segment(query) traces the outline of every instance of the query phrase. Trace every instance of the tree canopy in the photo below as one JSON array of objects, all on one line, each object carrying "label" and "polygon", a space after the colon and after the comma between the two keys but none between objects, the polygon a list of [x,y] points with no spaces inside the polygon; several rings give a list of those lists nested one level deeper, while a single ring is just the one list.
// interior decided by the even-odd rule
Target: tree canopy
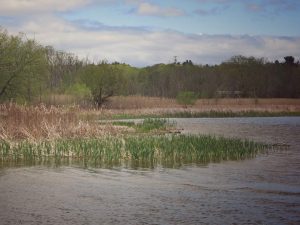
[{"label": "tree canopy", "polygon": [[45,50],[43,47],[33,40],[28,40],[24,34],[21,34],[17,36],[9,36],[6,31],[0,31],[0,71],[1,75],[0,84],[0,96],[1,100],[14,99],[31,101],[32,97],[41,92],[41,90],[47,81],[47,62],[45,56]]},{"label": "tree canopy", "polygon": [[28,39],[25,34],[9,35],[6,30],[0,28],[0,101],[33,102],[45,95],[54,94],[70,94],[76,97],[83,95],[89,98],[97,107],[101,107],[112,95],[138,95],[162,97],[176,98],[182,93],[194,93],[196,97],[205,98],[225,97],[296,98],[300,97],[300,65],[293,56],[286,56],[282,62],[277,61],[271,62],[264,58],[249,57],[238,55],[232,57],[219,65],[198,65],[188,59],[182,62],[166,64],[158,64],[142,68],[136,68],[124,63],[117,62],[109,63],[103,60],[95,64],[86,59],[80,59],[74,54],[56,50],[50,46],[43,47],[34,40]]}]

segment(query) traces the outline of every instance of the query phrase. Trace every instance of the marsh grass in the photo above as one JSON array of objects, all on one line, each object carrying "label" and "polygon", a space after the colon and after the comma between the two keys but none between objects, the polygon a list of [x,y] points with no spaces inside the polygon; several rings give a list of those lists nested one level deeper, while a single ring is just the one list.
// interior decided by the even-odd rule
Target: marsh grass
[{"label": "marsh grass", "polygon": [[153,131],[167,131],[167,128],[171,127],[175,124],[170,124],[166,119],[156,118],[146,118],[140,123],[136,123],[132,121],[114,121],[113,120],[112,125],[117,126],[124,126],[134,128],[137,133],[145,133]]},{"label": "marsh grass", "polygon": [[[83,111],[75,107],[69,108],[48,107],[44,105],[32,106],[21,106],[13,104],[0,105],[0,162],[3,164],[11,162],[35,164],[54,160],[57,164],[66,162],[75,162],[85,166],[88,165],[106,167],[125,165],[132,167],[153,167],[160,165],[167,167],[176,167],[188,163],[201,163],[216,162],[224,160],[237,160],[252,157],[268,148],[267,145],[236,139],[218,138],[211,136],[191,136],[167,134],[168,123],[167,119],[147,118],[141,123],[121,122],[102,124],[96,123],[93,116],[89,119],[83,119],[82,113],[88,118],[92,115],[102,116],[102,111]],[[180,112],[179,117],[194,117],[194,112]],[[137,129],[135,133],[121,132],[129,127]],[[174,117],[174,114],[164,114],[169,117]]]},{"label": "marsh grass", "polygon": [[142,123],[136,125],[138,131],[141,132],[149,132],[155,130],[166,130],[167,128],[167,120],[165,119],[145,118]]},{"label": "marsh grass", "polygon": [[[241,117],[268,117],[291,116],[300,116],[300,112],[289,112],[283,111],[279,112],[261,111],[239,111],[237,112],[229,110],[230,111],[213,111],[215,110],[207,111],[202,111],[200,112],[188,110],[175,110],[173,111],[168,111],[164,112],[164,111],[145,114],[123,113],[115,114],[111,115],[110,119],[129,119],[152,118],[218,118]],[[104,116],[102,119],[106,119]]]},{"label": "marsh grass", "polygon": [[109,102],[104,113],[97,118],[100,119],[123,119],[136,118],[181,117],[189,118],[194,117],[242,117],[247,116],[251,117],[270,116],[300,116],[300,99],[278,99],[238,98],[227,98],[205,99],[198,99],[193,106],[185,107],[177,103],[175,99],[150,97],[134,96],[115,96]]},{"label": "marsh grass", "polygon": [[135,122],[129,121],[114,121],[113,120],[112,125],[118,126],[122,126],[133,127],[135,126]]},{"label": "marsh grass", "polygon": [[299,116],[300,112],[280,112],[260,111],[241,111],[235,112],[230,110],[228,111],[215,111],[210,111],[196,112],[190,111],[176,112],[163,115],[163,117],[184,118],[202,118],[206,117],[211,118],[218,118],[223,117],[221,118],[234,117],[267,117],[288,116]]},{"label": "marsh grass", "polygon": [[88,137],[97,137],[109,134],[115,134],[119,132],[118,128],[114,127],[109,124],[102,124],[101,126],[93,121],[80,117],[81,110],[75,107],[68,108],[48,107],[44,105],[30,106],[25,106],[13,104],[4,104],[0,106],[0,140],[16,141],[19,140],[28,140],[32,142],[44,139],[52,140],[65,138]]},{"label": "marsh grass", "polygon": [[189,163],[200,163],[219,162],[225,160],[239,160],[253,157],[270,147],[268,145],[236,139],[218,138],[212,136],[178,135],[148,136],[142,135],[134,136],[121,136],[117,137],[109,136],[102,138],[76,139],[61,139],[53,141],[43,141],[32,143],[28,141],[13,143],[5,141],[0,141],[0,158],[3,160],[29,160],[39,161],[51,158],[60,159],[64,159],[69,158],[76,161],[81,161],[89,165],[97,166],[106,165],[120,165],[130,162],[129,164],[150,167],[157,165],[162,165],[168,167],[174,167]]},{"label": "marsh grass", "polygon": [[[212,110],[217,111],[226,111],[230,110],[237,111],[247,111],[251,110],[268,111],[299,111],[300,103],[299,99],[270,98],[261,99],[260,98],[213,98],[209,99],[198,99],[193,106],[189,107],[193,109],[198,109],[204,111],[208,111]],[[183,106],[177,103],[176,99],[170,98],[149,97],[141,96],[113,96],[109,101],[106,106],[107,109],[120,109],[118,110],[134,109],[134,110],[147,108],[148,109],[152,109],[159,108],[161,109],[180,108]]]}]

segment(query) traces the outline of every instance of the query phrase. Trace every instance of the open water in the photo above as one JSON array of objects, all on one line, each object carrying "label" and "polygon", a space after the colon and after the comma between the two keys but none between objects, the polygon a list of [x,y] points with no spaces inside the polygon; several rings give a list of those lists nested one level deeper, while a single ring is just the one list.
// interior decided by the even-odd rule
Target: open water
[{"label": "open water", "polygon": [[267,154],[260,155],[255,158],[241,161],[229,161],[204,165],[186,165],[178,169],[157,167],[153,169],[131,169],[119,167],[114,169],[86,168],[78,166],[58,166],[54,164],[34,166],[1,165],[0,170],[0,224],[126,224],[275,224],[300,224],[300,117],[279,117],[275,118],[174,119],[177,125],[185,133],[213,134],[231,137],[241,137],[283,146],[289,145],[289,148],[271,151]]}]

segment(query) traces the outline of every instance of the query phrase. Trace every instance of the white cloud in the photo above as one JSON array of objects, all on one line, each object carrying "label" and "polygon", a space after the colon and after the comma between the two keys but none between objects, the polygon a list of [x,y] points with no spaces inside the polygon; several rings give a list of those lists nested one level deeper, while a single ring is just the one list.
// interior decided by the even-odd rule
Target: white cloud
[{"label": "white cloud", "polygon": [[167,63],[173,61],[173,56],[177,55],[180,62],[190,58],[194,63],[211,64],[219,63],[235,55],[241,54],[247,56],[266,57],[272,60],[279,59],[287,55],[292,55],[299,59],[300,45],[300,37],[287,38],[285,37],[260,36],[239,36],[225,35],[185,34],[180,32],[170,31],[153,31],[140,28],[108,27],[109,26],[90,27],[86,27],[82,24],[71,22],[52,16],[40,16],[37,18],[32,18],[21,25],[7,27],[8,31],[16,34],[20,31],[25,32],[28,37],[34,37],[39,42],[44,45],[51,45],[58,49],[72,52],[82,57],[88,57],[93,60],[99,60],[106,59],[110,61],[116,61],[125,62],[137,66],[141,66],[150,65],[158,63]]},{"label": "white cloud", "polygon": [[0,0],[0,14],[3,16],[7,16],[23,14],[35,13],[54,12],[60,12],[69,10],[80,7],[84,5],[88,4],[92,1],[88,0],[73,0],[69,1],[65,0]]},{"label": "white cloud", "polygon": [[173,7],[163,8],[161,6],[154,4],[153,4],[146,2],[142,2],[140,3],[139,3],[137,8],[135,11],[138,15],[149,16],[160,16],[165,17],[176,16],[180,16],[184,15],[184,12],[181,10]]},{"label": "white cloud", "polygon": [[[235,4],[238,4],[244,7],[246,11],[259,14],[268,15],[280,14],[291,11],[294,11],[300,8],[300,1],[298,0],[258,0],[254,1],[236,0],[190,0],[199,3],[199,8],[195,10],[195,12],[202,16],[204,15],[208,15],[215,14],[215,10],[217,9],[217,12],[221,12],[227,9],[231,6]],[[205,8],[203,8],[203,5],[209,5],[214,7],[210,10],[205,10]]]}]

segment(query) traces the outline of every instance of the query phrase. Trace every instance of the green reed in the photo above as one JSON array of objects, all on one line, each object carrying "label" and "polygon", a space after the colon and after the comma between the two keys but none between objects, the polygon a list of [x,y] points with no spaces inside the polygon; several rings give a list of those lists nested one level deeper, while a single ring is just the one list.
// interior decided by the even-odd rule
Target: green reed
[{"label": "green reed", "polygon": [[69,159],[83,161],[94,166],[101,165],[120,165],[125,162],[130,162],[136,165],[146,165],[146,167],[152,167],[156,165],[161,165],[171,167],[188,163],[199,163],[218,162],[224,160],[239,160],[253,157],[264,150],[269,148],[270,146],[252,141],[228,138],[217,137],[205,135],[176,135],[150,136],[135,135],[131,136],[124,136],[114,137],[110,136],[101,138],[77,139],[61,139],[52,141],[46,140],[34,143],[27,141],[12,143],[5,141],[0,141],[0,158],[7,160],[42,160],[52,157],[58,159]]},{"label": "green reed", "polygon": [[142,133],[149,132],[155,130],[166,130],[168,125],[170,125],[166,119],[154,118],[145,118],[141,123],[137,123],[130,121],[116,121],[112,122],[112,125],[125,126],[129,127],[133,127],[137,132]]},{"label": "green reed", "polygon": [[[132,119],[155,118],[218,118],[241,117],[269,117],[290,116],[300,116],[300,112],[286,111],[275,112],[271,111],[258,111],[252,110],[240,111],[234,112],[236,111],[220,111],[214,110],[199,112],[188,110],[184,111],[164,112],[161,113],[155,114],[141,114],[137,115],[133,114],[116,114],[111,117],[114,119]],[[107,119],[104,117],[100,119]]]}]

